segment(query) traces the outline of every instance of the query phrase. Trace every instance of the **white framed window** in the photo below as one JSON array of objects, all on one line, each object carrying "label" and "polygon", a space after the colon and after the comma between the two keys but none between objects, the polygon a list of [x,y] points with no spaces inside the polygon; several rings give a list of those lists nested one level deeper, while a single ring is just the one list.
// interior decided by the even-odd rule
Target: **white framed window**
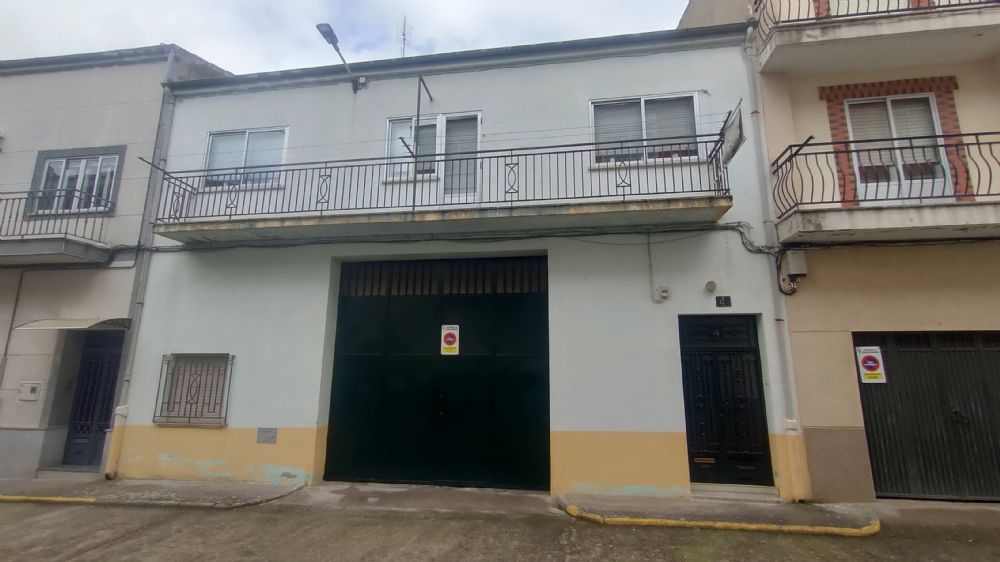
[{"label": "white framed window", "polygon": [[[210,133],[208,143],[206,169],[217,171],[206,178],[206,186],[242,184],[274,183],[274,173],[267,169],[271,166],[278,166],[284,163],[288,128],[280,127],[217,132]],[[243,171],[248,167],[253,167],[248,171]]]},{"label": "white framed window", "polygon": [[[945,179],[945,169],[939,141],[933,137],[940,134],[940,127],[932,94],[912,95],[846,100],[849,136],[852,141],[868,141],[852,144],[856,176],[860,184],[873,184],[896,185],[902,182],[927,181],[939,181]],[[894,194],[885,194],[890,198]]]},{"label": "white framed window", "polygon": [[697,141],[697,99],[693,93],[591,101],[591,107],[594,142],[600,145],[595,159],[599,163],[623,161],[654,161],[668,159],[697,157],[699,153]]},{"label": "white framed window", "polygon": [[229,395],[234,357],[228,354],[172,354],[163,356],[156,408],[153,422],[160,424],[224,427],[227,420]]},{"label": "white framed window", "polygon": [[[387,155],[390,159],[390,165],[388,171],[389,177],[411,177],[414,149],[418,154],[416,174],[421,175],[435,174],[436,169],[431,155],[437,154],[437,117],[422,118],[418,128],[414,118],[389,119],[388,124]],[[414,132],[415,128],[417,137],[419,142],[414,142]]]},{"label": "white framed window", "polygon": [[75,149],[63,151],[43,151],[39,153],[32,188],[33,195],[26,210],[30,214],[38,214],[72,212],[102,212],[111,210],[118,183],[125,147],[105,147],[92,149]]},{"label": "white framed window", "polygon": [[[416,177],[441,183],[441,193],[446,200],[470,200],[477,190],[479,159],[475,153],[479,148],[481,113],[477,111],[429,116],[422,116],[418,125],[415,117],[387,119],[387,141],[386,154],[388,158],[386,178],[391,180]],[[414,173],[414,153],[416,157],[416,165]],[[418,141],[414,143],[414,131]]]}]

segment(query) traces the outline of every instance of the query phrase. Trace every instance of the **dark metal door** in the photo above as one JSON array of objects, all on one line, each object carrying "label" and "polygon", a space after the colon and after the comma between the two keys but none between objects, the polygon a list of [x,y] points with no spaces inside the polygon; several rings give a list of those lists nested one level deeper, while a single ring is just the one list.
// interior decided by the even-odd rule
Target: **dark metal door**
[{"label": "dark metal door", "polygon": [[1000,332],[859,333],[854,335],[855,346],[877,346],[881,348],[886,378],[886,384],[859,383],[873,476],[877,496],[888,497],[997,501],[1000,497]]},{"label": "dark metal door", "polygon": [[69,422],[67,440],[64,453],[63,464],[90,466],[100,464],[105,436],[111,421],[115,388],[121,356],[124,331],[95,331],[86,333],[84,345],[75,385],[74,396]]},{"label": "dark metal door", "polygon": [[766,414],[755,316],[681,316],[680,321],[682,368],[690,471],[692,482],[757,485],[773,485]]},{"label": "dark metal door", "polygon": [[[325,479],[421,483],[547,489],[549,484],[547,277],[545,257],[344,264],[342,268]],[[442,325],[459,325],[459,355],[441,355]]]}]

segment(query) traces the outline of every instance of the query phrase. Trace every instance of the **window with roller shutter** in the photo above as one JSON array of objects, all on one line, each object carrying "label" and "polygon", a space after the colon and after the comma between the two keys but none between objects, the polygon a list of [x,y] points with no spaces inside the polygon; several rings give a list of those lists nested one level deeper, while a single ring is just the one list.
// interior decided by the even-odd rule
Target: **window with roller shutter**
[{"label": "window with roller shutter", "polygon": [[600,146],[596,156],[597,162],[645,161],[698,156],[695,98],[691,95],[655,96],[592,102],[594,139]]}]

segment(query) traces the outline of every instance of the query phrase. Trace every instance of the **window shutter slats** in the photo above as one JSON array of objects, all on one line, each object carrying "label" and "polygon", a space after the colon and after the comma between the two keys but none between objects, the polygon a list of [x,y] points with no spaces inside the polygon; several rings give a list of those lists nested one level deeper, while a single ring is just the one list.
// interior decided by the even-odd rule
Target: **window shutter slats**
[{"label": "window shutter slats", "polygon": [[649,158],[665,158],[697,155],[697,129],[693,97],[679,97],[663,99],[650,99],[645,101],[646,139],[660,139],[647,142]]},{"label": "window shutter slats", "polygon": [[[936,134],[933,114],[929,98],[910,98],[890,101],[893,121],[897,137],[908,137],[931,136]],[[901,142],[901,159],[907,164],[938,162],[938,153],[935,139],[912,139]]]},{"label": "window shutter slats", "polygon": [[659,99],[646,100],[645,105],[646,131],[646,138],[650,139],[661,138],[672,138],[677,137],[681,140],[689,140],[696,135],[696,128],[693,99],[688,97],[681,98]]},{"label": "window shutter slats", "polygon": [[[888,139],[892,137],[892,132],[887,107],[884,100],[874,102],[852,103],[849,107],[851,130],[853,140]],[[894,156],[891,150],[892,141],[875,143],[866,143],[856,146],[860,168],[895,166]]]},{"label": "window shutter slats", "polygon": [[435,172],[435,165],[432,157],[426,157],[437,153],[437,137],[436,124],[421,124],[417,129],[417,142],[416,153],[419,157],[417,172],[423,174]]},{"label": "window shutter slats", "polygon": [[594,117],[595,139],[597,143],[614,142],[642,139],[642,118],[640,100],[625,102],[601,104],[594,105]]},{"label": "window shutter slats", "polygon": [[[475,188],[476,162],[474,155],[465,155],[452,159],[446,159],[444,189],[445,195],[451,196],[470,193]],[[478,127],[478,119],[474,117],[447,119],[445,127],[445,155],[475,151],[477,147]]]}]

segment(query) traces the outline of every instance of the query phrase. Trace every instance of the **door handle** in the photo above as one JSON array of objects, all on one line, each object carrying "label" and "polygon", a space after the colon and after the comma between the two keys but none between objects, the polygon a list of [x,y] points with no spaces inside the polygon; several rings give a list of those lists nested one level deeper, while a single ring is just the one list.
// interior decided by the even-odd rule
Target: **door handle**
[{"label": "door handle", "polygon": [[967,425],[971,425],[971,420],[961,412],[957,410],[953,409],[951,413],[951,418],[952,416],[953,421]]}]

